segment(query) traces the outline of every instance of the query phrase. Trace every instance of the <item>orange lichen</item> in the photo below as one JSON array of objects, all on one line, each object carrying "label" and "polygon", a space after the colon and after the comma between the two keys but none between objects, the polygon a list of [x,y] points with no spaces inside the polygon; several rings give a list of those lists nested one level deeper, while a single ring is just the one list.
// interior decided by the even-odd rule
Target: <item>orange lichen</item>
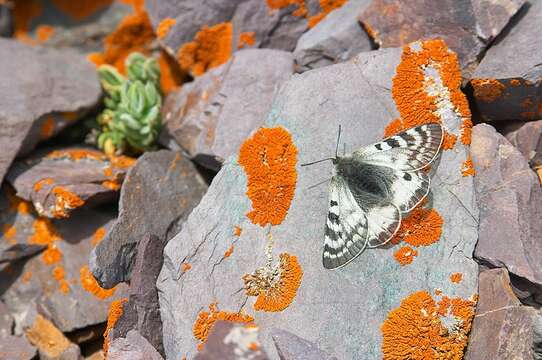
[{"label": "orange lichen", "polygon": [[343,6],[348,0],[320,0],[320,7],[322,8],[322,12],[309,18],[308,23],[309,28],[313,27],[326,17],[330,12]]},{"label": "orange lichen", "polygon": [[183,263],[182,263],[181,267],[181,271],[184,273],[191,269],[192,267],[190,263],[185,263],[187,262]]},{"label": "orange lichen", "polygon": [[282,252],[278,265],[274,268],[261,268],[252,274],[244,274],[243,279],[247,295],[252,296],[258,296],[254,305],[254,310],[261,311],[277,312],[285,310],[292,302],[295,298],[303,276],[303,271],[296,257]]},{"label": "orange lichen", "polygon": [[385,127],[384,136],[386,138],[395,135],[407,129],[403,126],[402,120],[399,118],[397,118],[393,120]]},{"label": "orange lichen", "polygon": [[305,0],[266,0],[267,4],[270,9],[277,10],[291,6],[289,5],[297,6],[297,9],[292,12],[292,15],[300,17],[302,16],[305,17],[308,15],[308,10],[305,3]]},{"label": "orange lichen", "polygon": [[402,240],[412,246],[428,246],[438,241],[440,238],[442,231],[443,220],[439,213],[434,209],[427,209],[421,206],[417,206],[402,222],[400,228],[397,233],[391,241],[396,244]]},{"label": "orange lichen", "polygon": [[160,68],[160,86],[163,94],[166,95],[172,91],[178,88],[182,84],[183,80],[183,74],[176,60],[164,51],[161,51],[158,60],[158,64]]},{"label": "orange lichen", "polygon": [[60,262],[62,258],[62,253],[60,249],[59,249],[54,244],[49,246],[48,247],[44,252],[43,251],[42,258],[45,264],[50,265]]},{"label": "orange lichen", "polygon": [[402,266],[410,264],[413,262],[414,257],[418,255],[418,252],[414,249],[408,246],[403,246],[393,254],[397,262]]},{"label": "orange lichen", "polygon": [[205,311],[200,311],[193,327],[193,336],[201,342],[198,346],[198,350],[202,349],[204,344],[207,342],[207,338],[216,321],[220,320],[235,323],[250,323],[254,321],[253,317],[249,315],[241,313],[237,313],[222,311],[218,311],[216,302],[209,305],[209,312]]},{"label": "orange lichen", "polygon": [[101,183],[101,185],[104,187],[108,189],[116,191],[120,189],[121,188],[121,184],[118,181],[114,180],[106,180]]},{"label": "orange lichen", "polygon": [[39,192],[42,189],[44,185],[50,185],[54,182],[52,178],[44,178],[35,183],[33,187],[35,193]]},{"label": "orange lichen", "polygon": [[274,128],[260,128],[253,136],[242,144],[239,155],[239,163],[245,170],[248,180],[248,187],[247,194],[251,201],[253,210],[246,215],[254,223],[263,226],[267,224],[278,225],[283,221],[287,213],[294,195],[297,176],[296,170],[297,150],[288,131],[281,127]]},{"label": "orange lichen", "polygon": [[52,214],[55,218],[69,218],[69,210],[75,209],[82,206],[85,202],[79,196],[65,188],[61,186],[55,186],[52,191],[55,196],[55,204],[53,209]]},{"label": "orange lichen", "polygon": [[240,237],[242,232],[242,228],[239,226],[235,226],[234,229],[234,235],[238,237]]},{"label": "orange lichen", "polygon": [[55,159],[66,158],[77,161],[78,160],[85,159],[98,160],[102,161],[107,159],[107,156],[103,153],[99,151],[91,149],[66,149],[64,150],[55,150],[48,153],[46,157],[49,159]]},{"label": "orange lichen", "polygon": [[450,281],[453,283],[460,283],[462,281],[463,275],[462,273],[454,273],[450,275]]},{"label": "orange lichen", "polygon": [[104,289],[99,285],[87,266],[83,266],[80,270],[80,276],[81,286],[88,292],[92,294],[97,298],[102,300],[110,297],[115,293],[115,288],[109,289]]},{"label": "orange lichen", "polygon": [[23,283],[27,283],[30,282],[31,279],[33,274],[32,273],[31,271],[27,271],[22,275],[21,280]]},{"label": "orange lichen", "polygon": [[106,230],[105,227],[99,227],[94,233],[92,237],[91,243],[94,247],[95,246],[100,243],[106,234]]},{"label": "orange lichen", "polygon": [[176,23],[176,19],[170,18],[164,18],[159,24],[157,28],[156,33],[158,39],[163,39],[168,33],[171,27],[175,25]]},{"label": "orange lichen", "polygon": [[15,1],[13,4],[14,30],[14,37],[21,41],[32,44],[36,42],[27,34],[34,18],[38,17],[43,11],[43,5],[41,0],[26,0],[24,1]]},{"label": "orange lichen", "polygon": [[195,36],[193,41],[185,44],[178,50],[178,61],[182,70],[189,72],[195,76],[199,76],[203,74],[208,70],[221,65],[227,62],[231,56],[232,52],[233,28],[232,23],[226,22],[209,27],[205,25]]},{"label": "orange lichen", "polygon": [[39,217],[34,221],[33,226],[34,233],[29,239],[29,243],[34,244],[41,245],[52,246],[55,241],[59,241],[61,238],[54,227],[50,219],[41,217]]},{"label": "orange lichen", "polygon": [[114,0],[80,0],[76,1],[70,0],[51,0],[55,7],[74,19],[80,21],[94,14],[100,10],[112,4]]},{"label": "orange lichen", "polygon": [[112,167],[108,166],[110,167],[105,168],[103,171],[104,176],[110,177],[113,176],[113,171]]},{"label": "orange lichen", "polygon": [[495,79],[472,79],[471,82],[474,92],[474,97],[484,102],[492,102],[499,98],[502,94],[505,89],[505,85]]},{"label": "orange lichen", "polygon": [[463,163],[461,167],[461,172],[464,177],[469,176],[473,176],[475,175],[475,171],[471,157],[469,153],[469,155],[465,161]]},{"label": "orange lichen", "polygon": [[55,128],[55,121],[53,117],[52,116],[48,116],[41,126],[40,135],[41,139],[46,139],[52,136],[54,132]]},{"label": "orange lichen", "polygon": [[110,158],[110,162],[112,167],[120,169],[126,169],[131,167],[135,164],[136,160],[136,159],[126,156],[113,156],[111,157]]},{"label": "orange lichen", "polygon": [[469,145],[471,144],[472,132],[473,123],[472,123],[471,119],[464,119],[462,123],[460,128],[461,134],[461,142],[465,145]]},{"label": "orange lichen", "polygon": [[227,250],[224,254],[224,258],[229,258],[233,253],[234,249],[234,245],[232,244]]},{"label": "orange lichen", "polygon": [[510,85],[514,87],[517,87],[521,85],[521,84],[520,80],[516,79],[511,79],[510,81]]},{"label": "orange lichen", "polygon": [[453,149],[457,141],[457,136],[454,135],[446,131],[445,130],[442,145],[442,149],[445,150],[449,150]]},{"label": "orange lichen", "polygon": [[252,47],[255,43],[256,41],[255,36],[255,32],[242,32],[239,38],[238,49],[244,48],[246,46]]},{"label": "orange lichen", "polygon": [[32,211],[32,206],[30,202],[24,200],[16,196],[15,191],[10,186],[4,186],[4,192],[9,203],[9,207],[10,211],[18,212],[20,214],[28,214]]},{"label": "orange lichen", "polygon": [[109,309],[106,328],[104,332],[104,337],[103,350],[105,355],[107,356],[110,339],[109,334],[123,313],[123,306],[128,300],[127,298],[123,298],[118,300],[112,301]]},{"label": "orange lichen", "polygon": [[66,294],[70,292],[69,282],[65,279],[66,274],[65,269],[61,266],[57,266],[53,269],[52,273],[53,277],[59,282],[60,290],[62,293]]},{"label": "orange lichen", "polygon": [[260,347],[257,342],[252,342],[248,345],[248,349],[252,351],[257,351],[261,348]]},{"label": "orange lichen", "polygon": [[53,26],[47,25],[39,25],[36,29],[36,36],[39,42],[44,42],[46,41],[54,35],[55,30]]},{"label": "orange lichen", "polygon": [[[427,291],[420,291],[410,295],[402,301],[400,306],[390,312],[381,327],[383,337],[382,350],[384,360],[411,359],[436,359],[440,360],[449,359],[455,359],[459,360],[463,358],[463,352],[466,346],[474,312],[475,301],[453,298],[449,303],[452,311],[447,311],[446,306],[439,306]],[[453,324],[448,328],[442,320],[444,316],[453,320]]]},{"label": "orange lichen", "polygon": [[15,226],[8,224],[4,224],[2,227],[3,236],[6,241],[11,244],[16,244],[15,237],[17,232]]}]

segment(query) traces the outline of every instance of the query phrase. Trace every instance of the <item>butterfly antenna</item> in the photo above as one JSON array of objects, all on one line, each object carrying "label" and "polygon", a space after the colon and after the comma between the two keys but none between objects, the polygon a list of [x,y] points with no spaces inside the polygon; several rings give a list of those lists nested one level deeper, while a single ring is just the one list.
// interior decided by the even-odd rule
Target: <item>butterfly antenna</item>
[{"label": "butterfly antenna", "polygon": [[300,166],[302,166],[302,167],[311,165],[326,161],[330,160],[334,160],[336,158],[326,158],[324,159],[323,159],[315,161],[308,163],[301,164]]},{"label": "butterfly antenna", "polygon": [[330,160],[334,160],[337,159],[338,155],[338,150],[341,132],[341,125],[339,125],[339,131],[337,140],[335,156],[334,158],[332,157],[319,160],[308,163],[301,164],[302,167],[311,165],[326,161]]},{"label": "butterfly antenna", "polygon": [[339,157],[338,156],[338,151],[340,139],[341,133],[341,126],[339,123],[339,127],[337,140],[336,147],[335,158]]}]

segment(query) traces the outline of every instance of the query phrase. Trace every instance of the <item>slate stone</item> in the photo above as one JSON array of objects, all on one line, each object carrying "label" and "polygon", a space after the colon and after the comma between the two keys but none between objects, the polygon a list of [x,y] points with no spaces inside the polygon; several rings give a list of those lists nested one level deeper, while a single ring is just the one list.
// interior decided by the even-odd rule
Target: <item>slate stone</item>
[{"label": "slate stone", "polygon": [[130,330],[125,337],[115,339],[110,343],[108,353],[108,358],[118,360],[163,360],[162,356],[160,355],[144,337],[135,330]]},{"label": "slate stone", "polygon": [[[62,254],[60,260],[51,264],[45,262],[43,255],[36,256],[28,260],[14,263],[9,267],[0,269],[0,276],[3,280],[0,285],[0,297],[5,303],[16,320],[16,329],[20,329],[28,313],[36,310],[49,319],[63,332],[68,332],[105,322],[107,318],[110,302],[126,296],[127,287],[123,284],[116,289],[113,295],[102,300],[83,288],[81,281],[81,268],[88,265],[88,258],[95,241],[95,231],[102,227],[106,233],[111,227],[116,215],[114,211],[103,209],[97,210],[87,210],[76,213],[68,220],[53,221],[53,226],[61,240],[53,242]],[[30,238],[34,233],[33,225],[37,218],[34,213],[24,214],[16,213],[11,223],[19,236],[16,241],[30,242]],[[62,268],[65,273],[64,278],[69,288],[66,294],[61,289],[61,282],[55,278],[53,272],[56,267]]]},{"label": "slate stone", "polygon": [[11,360],[30,360],[34,359],[37,354],[37,349],[33,346],[23,337],[17,336],[13,336],[9,335],[4,337],[0,336],[0,355],[2,355],[2,359]]},{"label": "slate stone", "polygon": [[2,301],[0,301],[0,339],[4,337],[8,336],[12,334],[13,323],[13,319],[8,309]]},{"label": "slate stone", "polygon": [[137,246],[137,250],[131,278],[128,302],[123,305],[123,313],[109,332],[109,337],[112,341],[117,338],[126,337],[130,330],[135,330],[149,342],[159,353],[163,354],[162,329],[162,321],[160,315],[156,282],[163,263],[163,250],[166,243],[166,237],[161,238],[149,234],[145,234]]},{"label": "slate stone", "polygon": [[[542,285],[542,273],[538,264],[542,254],[542,224],[539,219],[542,212],[542,189],[536,175],[530,168],[522,154],[491,126],[487,124],[480,124],[473,127],[471,152],[475,171],[475,187],[480,210],[479,237],[474,254],[477,259],[494,267],[506,267],[511,274],[524,279],[538,286]],[[541,291],[535,288],[525,289],[531,295],[535,295]],[[523,298],[525,294],[517,294]]]},{"label": "slate stone", "polygon": [[[62,218],[69,217],[72,211],[85,207],[90,207],[113,201],[117,199],[121,183],[128,169],[128,165],[119,166],[104,154],[94,149],[78,148],[74,147],[54,150],[50,149],[42,150],[23,160],[15,162],[6,176],[6,180],[14,187],[19,197],[32,202],[39,215],[51,218]],[[75,195],[84,202],[78,206],[72,206],[68,203],[59,203],[60,199],[67,197],[62,193],[55,193],[59,188]],[[70,155],[79,153],[88,154],[88,156]]]},{"label": "slate stone", "polygon": [[303,72],[312,69],[348,60],[361,52],[372,50],[372,45],[369,37],[362,27],[358,19],[359,14],[369,5],[370,0],[350,0],[342,7],[333,11],[325,18],[314,27],[305,33],[300,37],[294,52],[294,57],[297,65],[296,72]]},{"label": "slate stone", "polygon": [[258,340],[258,327],[245,327],[244,325],[223,321],[217,321],[211,329],[204,347],[198,352],[194,358],[196,360],[212,360],[216,359],[227,360],[241,360],[245,359],[258,360],[267,360],[268,358],[261,348]]},{"label": "slate stone", "polygon": [[10,37],[13,33],[13,20],[12,11],[9,6],[5,5],[0,5],[0,36],[3,37]]},{"label": "slate stone", "polygon": [[0,252],[0,264],[4,263],[11,262],[21,259],[32,256],[40,252],[46,248],[42,245],[16,244],[15,244],[11,246]]},{"label": "slate stone", "polygon": [[182,148],[199,163],[217,171],[224,159],[237,152],[242,141],[256,128],[262,124],[270,107],[273,96],[278,88],[293,72],[293,59],[291,54],[283,51],[263,49],[250,49],[237,52],[229,62],[218,68],[212,70],[168,96],[163,108],[164,127],[160,142],[172,149]]},{"label": "slate stone", "polygon": [[507,34],[494,44],[487,52],[474,73],[471,82],[473,87],[474,105],[481,118],[486,121],[515,120],[539,120],[542,116],[542,110],[540,106],[542,99],[541,83],[542,73],[542,55],[539,50],[542,45],[542,40],[539,35],[542,30],[542,3],[538,1],[532,1],[518,14],[517,21]]},{"label": "slate stone", "polygon": [[[0,38],[0,53],[2,53],[2,64],[0,68],[0,122],[2,126],[0,130],[0,147],[3,151],[0,156],[0,182],[4,177],[5,173],[17,154],[27,152],[33,148],[40,140],[54,135],[70,121],[71,117],[63,114],[76,114],[92,107],[99,101],[101,90],[94,65],[90,64],[84,57],[56,50],[24,45],[18,41]],[[65,117],[65,121],[53,124],[54,128],[41,132],[32,131],[33,125],[40,126],[51,114],[61,114]]]},{"label": "slate stone", "polygon": [[430,2],[419,0],[406,2],[397,0],[373,0],[370,6],[360,15],[360,19],[377,44],[383,47],[391,47],[400,46],[419,39],[441,38],[445,40],[449,47],[458,53],[464,76],[468,79],[478,64],[478,60],[492,39],[499,34],[509,21],[525,2],[524,0],[499,0],[495,1],[475,0],[450,0]]},{"label": "slate stone", "polygon": [[168,240],[180,231],[186,218],[198,203],[206,190],[206,186],[192,163],[179,152],[163,150],[155,152],[147,152],[138,159],[136,164],[128,173],[121,190],[118,219],[106,236],[93,251],[90,258],[90,267],[94,275],[104,288],[110,288],[121,282],[129,280],[137,245],[147,233],[154,234],[159,238]]},{"label": "slate stone", "polygon": [[38,348],[40,360],[81,360],[81,353],[79,347],[75,344],[71,343],[59,329],[54,326],[54,324],[40,315],[37,315],[31,326],[25,330],[26,336],[30,342]]},{"label": "slate stone", "polygon": [[274,329],[271,333],[272,338],[276,347],[279,356],[281,360],[337,360],[337,358],[332,356],[321,350],[313,343],[303,339],[289,332],[278,329]]},{"label": "slate stone", "polygon": [[[246,175],[234,156],[227,160],[200,203],[191,214],[179,234],[166,245],[164,264],[157,283],[163,324],[166,357],[195,354],[197,343],[191,332],[198,313],[216,301],[220,310],[235,311],[242,309],[255,318],[263,348],[271,359],[279,359],[270,334],[270,329],[276,327],[299,336],[340,359],[382,359],[380,327],[389,311],[399,306],[401,299],[416,291],[440,289],[446,296],[468,298],[477,292],[478,267],[471,255],[477,239],[477,210],[472,177],[463,177],[459,170],[468,153],[460,144],[454,150],[444,152],[432,183],[433,204],[444,219],[443,233],[440,241],[422,250],[412,266],[402,267],[393,259],[393,250],[382,248],[365,252],[349,265],[337,271],[325,270],[322,265],[323,228],[328,210],[328,191],[325,185],[310,187],[330,178],[332,171],[331,163],[327,162],[297,169],[296,191],[287,216],[281,224],[272,228],[275,255],[285,252],[296,256],[303,270],[302,283],[292,304],[285,311],[274,313],[254,312],[242,289],[242,276],[265,264],[266,235],[269,230],[252,224],[245,215],[252,207],[246,193]],[[383,138],[385,126],[398,115],[391,96],[392,80],[401,57],[401,49],[387,49],[360,54],[350,61],[306,72],[287,81],[276,96],[265,127],[282,126],[289,131],[298,150],[297,165],[328,157],[335,152],[338,124],[344,128],[343,141],[349,151]],[[453,112],[446,112],[443,119],[447,127],[457,130],[460,121]],[[463,281],[453,285],[448,278],[452,272],[462,272]],[[243,229],[238,239],[233,234],[236,225]],[[232,244],[235,249],[229,258],[224,256]],[[191,264],[191,269],[183,272],[182,262]]]},{"label": "slate stone", "polygon": [[540,141],[542,136],[542,120],[529,122],[523,124],[520,128],[507,134],[506,135],[507,140],[522,153],[522,154],[528,161],[532,168],[536,168],[542,166],[542,141]]},{"label": "slate stone", "polygon": [[533,321],[533,348],[532,346],[533,354],[533,360],[542,360],[542,315],[539,310],[539,312],[535,314]]},{"label": "slate stone", "polygon": [[469,343],[465,356],[465,360],[473,360],[490,359],[494,360],[521,359],[533,359],[532,347],[533,343],[533,323],[534,317],[537,312],[534,308],[522,305],[515,296],[510,285],[510,281],[506,269],[493,269],[480,272],[479,285],[479,299],[469,338]]}]

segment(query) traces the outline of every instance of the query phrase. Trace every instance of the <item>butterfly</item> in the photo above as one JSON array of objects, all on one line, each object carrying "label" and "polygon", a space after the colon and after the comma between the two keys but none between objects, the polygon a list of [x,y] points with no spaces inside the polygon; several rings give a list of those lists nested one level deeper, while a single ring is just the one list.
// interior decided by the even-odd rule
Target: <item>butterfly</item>
[{"label": "butterfly", "polygon": [[329,189],[329,209],[324,234],[323,266],[327,269],[338,269],[348,264],[368,248],[380,247],[390,241],[400,227],[402,215],[408,213],[425,199],[430,189],[430,176],[425,170],[437,157],[443,142],[443,130],[441,124],[431,123],[411,128],[403,132],[362,148],[348,155],[338,156],[336,151],[335,157],[316,161],[332,160],[334,167]]}]

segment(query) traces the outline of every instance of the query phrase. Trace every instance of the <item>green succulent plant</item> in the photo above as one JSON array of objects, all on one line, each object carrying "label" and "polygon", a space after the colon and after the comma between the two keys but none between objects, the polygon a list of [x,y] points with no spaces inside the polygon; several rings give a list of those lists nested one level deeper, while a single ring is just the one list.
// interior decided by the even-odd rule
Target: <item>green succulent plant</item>
[{"label": "green succulent plant", "polygon": [[140,153],[154,149],[161,129],[161,116],[160,111],[162,99],[159,89],[160,71],[156,59],[152,57],[148,58],[139,53],[131,53],[126,60],[127,78],[119,73],[116,68],[109,65],[99,66],[98,73],[101,84],[107,95],[104,101],[105,109],[97,118],[99,129],[96,135],[96,141],[99,148],[109,155],[131,152]]}]

